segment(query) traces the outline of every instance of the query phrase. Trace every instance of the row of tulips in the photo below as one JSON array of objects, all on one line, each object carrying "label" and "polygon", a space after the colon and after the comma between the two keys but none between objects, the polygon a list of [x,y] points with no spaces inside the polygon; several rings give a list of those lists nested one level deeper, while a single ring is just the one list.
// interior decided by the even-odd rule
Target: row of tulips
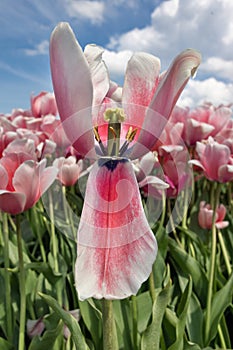
[{"label": "row of tulips", "polygon": [[208,103],[191,110],[174,106],[189,77],[194,74],[200,62],[200,54],[193,50],[186,50],[177,56],[166,73],[159,74],[160,66],[159,59],[146,53],[135,53],[128,64],[123,89],[111,81],[99,47],[89,44],[83,52],[68,24],[61,22],[52,33],[50,49],[52,78],[55,94],[44,92],[32,97],[30,110],[14,109],[10,115],[0,115],[0,276],[2,286],[0,293],[0,349],[105,349],[163,349],[231,349],[233,344],[231,331],[233,282],[232,265],[233,240],[232,233],[233,126],[231,106],[214,106]]}]

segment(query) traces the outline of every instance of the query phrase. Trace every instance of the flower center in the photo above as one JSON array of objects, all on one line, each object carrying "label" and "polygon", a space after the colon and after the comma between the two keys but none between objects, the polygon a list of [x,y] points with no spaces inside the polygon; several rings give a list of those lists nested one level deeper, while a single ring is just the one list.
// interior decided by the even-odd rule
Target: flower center
[{"label": "flower center", "polygon": [[129,145],[133,140],[137,132],[137,129],[133,129],[130,125],[125,137],[125,142],[120,146],[121,123],[125,121],[126,117],[123,108],[108,108],[104,113],[104,118],[108,123],[108,131],[107,146],[105,147],[102,142],[100,136],[98,132],[98,126],[94,126],[94,132],[95,138],[99,144],[102,152],[104,156],[118,156],[122,157],[127,150]]}]

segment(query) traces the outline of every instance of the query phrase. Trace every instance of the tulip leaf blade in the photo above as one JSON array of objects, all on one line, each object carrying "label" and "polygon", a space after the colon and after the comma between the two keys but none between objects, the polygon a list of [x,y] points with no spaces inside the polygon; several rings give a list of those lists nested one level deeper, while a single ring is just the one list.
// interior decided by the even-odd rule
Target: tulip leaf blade
[{"label": "tulip leaf blade", "polygon": [[86,343],[83,335],[81,331],[80,327],[78,323],[73,316],[61,308],[60,306],[55,299],[48,295],[42,293],[38,293],[47,303],[59,316],[69,329],[71,333],[72,337],[77,349],[82,350],[87,350],[89,349]]},{"label": "tulip leaf blade", "polygon": [[233,272],[232,274],[225,286],[223,287],[218,291],[214,294],[212,303],[211,312],[211,319],[210,317],[211,322],[208,343],[216,336],[218,330],[218,326],[226,308],[232,303],[233,287]]},{"label": "tulip leaf blade", "polygon": [[141,346],[141,350],[151,349],[158,350],[160,349],[160,335],[162,322],[165,311],[168,304],[170,300],[171,294],[171,287],[170,283],[165,286],[165,288],[158,292],[158,293],[153,304],[152,313],[152,321],[145,331],[144,331],[142,335]]}]

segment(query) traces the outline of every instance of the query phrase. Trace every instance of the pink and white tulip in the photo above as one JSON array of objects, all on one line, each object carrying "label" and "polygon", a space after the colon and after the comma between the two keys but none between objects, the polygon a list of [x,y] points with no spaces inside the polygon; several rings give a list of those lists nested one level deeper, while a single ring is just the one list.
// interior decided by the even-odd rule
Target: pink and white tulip
[{"label": "pink and white tulip", "polygon": [[[198,216],[198,221],[200,226],[204,229],[211,229],[212,227],[213,214],[213,210],[210,205],[203,201],[201,201]],[[230,222],[224,220],[226,213],[226,209],[224,205],[220,204],[217,209],[216,212],[216,216],[215,225],[218,229],[222,229],[228,226]]]},{"label": "pink and white tulip", "polygon": [[[75,273],[76,286],[80,300],[90,297],[112,299],[121,299],[137,293],[141,285],[149,277],[157,251],[157,243],[144,214],[137,182],[130,159],[135,159],[144,155],[155,145],[180,94],[191,75],[195,72],[200,62],[200,54],[193,50],[187,50],[178,55],[165,75],[160,79],[159,73],[160,67],[159,59],[149,54],[135,53],[128,64],[122,93],[120,106],[111,96],[111,85],[106,67],[102,64],[101,53],[97,50],[84,54],[68,23],[62,23],[57,26],[52,34],[50,47],[52,79],[59,113],[66,133],[74,148],[82,155],[91,159],[96,159],[100,156],[91,169],[88,179],[83,209],[78,232],[78,249]],[[111,118],[118,118],[111,127]],[[98,60],[93,67],[93,57]],[[92,68],[97,66],[101,69],[97,71]],[[94,141],[94,130],[98,145]],[[122,113],[116,107],[123,107]],[[128,131],[131,137],[125,136]],[[93,130],[97,125],[98,129]]]},{"label": "pink and white tulip", "polygon": [[67,158],[61,157],[54,160],[53,165],[54,166],[58,169],[58,172],[57,177],[61,183],[65,186],[70,186],[74,185],[80,176],[81,172],[83,168],[83,161],[81,160],[77,161],[75,156],[70,156]]},{"label": "pink and white tulip", "polygon": [[206,178],[212,181],[217,181],[221,183],[232,181],[233,177],[233,157],[231,156],[231,152],[228,146],[223,144],[219,144],[218,142],[214,141],[212,137],[209,137],[208,142],[206,143],[197,142],[196,149],[198,156],[199,160],[191,160],[190,163],[200,168],[203,172]]},{"label": "pink and white tulip", "polygon": [[31,159],[30,155],[21,152],[19,153],[9,153],[0,159],[0,176],[1,180],[0,187],[0,210],[15,215],[21,213],[30,208],[39,200],[41,196],[48,188],[56,178],[57,169],[53,167],[46,167],[46,161],[45,159],[38,163],[34,160]]},{"label": "pink and white tulip", "polygon": [[31,97],[31,107],[32,115],[36,118],[42,117],[50,114],[55,115],[57,115],[57,107],[55,98],[53,93],[46,92],[42,91],[39,95]]}]

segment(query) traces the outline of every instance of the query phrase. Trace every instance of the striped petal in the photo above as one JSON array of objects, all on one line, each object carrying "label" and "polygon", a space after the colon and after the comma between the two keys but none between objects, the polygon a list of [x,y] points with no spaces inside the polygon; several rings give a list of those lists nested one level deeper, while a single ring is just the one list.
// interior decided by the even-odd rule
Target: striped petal
[{"label": "striped petal", "polygon": [[148,108],[137,143],[134,146],[131,155],[131,159],[140,157],[152,149],[159,138],[181,93],[182,92],[190,77],[194,75],[200,63],[201,59],[200,52],[190,49],[184,51],[176,57],[165,75],[161,80]]},{"label": "striped petal", "polygon": [[51,36],[50,47],[50,58],[53,86],[60,117],[63,123],[63,127],[69,140],[80,154],[95,158],[94,145],[94,139],[92,129],[92,122],[91,111],[93,92],[93,88],[89,66],[81,48],[76,39],[73,32],[68,23],[60,23],[54,30]]},{"label": "striped petal", "polygon": [[138,108],[138,106],[148,106],[153,96],[158,85],[160,68],[160,60],[156,57],[152,55],[145,53],[135,53],[131,58],[128,63],[125,76],[124,87],[123,85],[122,101],[127,117],[124,127],[128,128],[130,126],[140,129],[143,123],[144,118],[146,109]]},{"label": "striped petal", "polygon": [[141,285],[148,277],[152,269],[152,265],[155,259],[157,251],[157,243],[144,214],[137,183],[131,163],[125,158],[114,159],[108,158],[101,158],[94,165],[89,175],[83,209],[78,232],[78,250],[76,266],[76,287],[81,300],[91,297],[111,299],[121,299],[137,293]]}]

